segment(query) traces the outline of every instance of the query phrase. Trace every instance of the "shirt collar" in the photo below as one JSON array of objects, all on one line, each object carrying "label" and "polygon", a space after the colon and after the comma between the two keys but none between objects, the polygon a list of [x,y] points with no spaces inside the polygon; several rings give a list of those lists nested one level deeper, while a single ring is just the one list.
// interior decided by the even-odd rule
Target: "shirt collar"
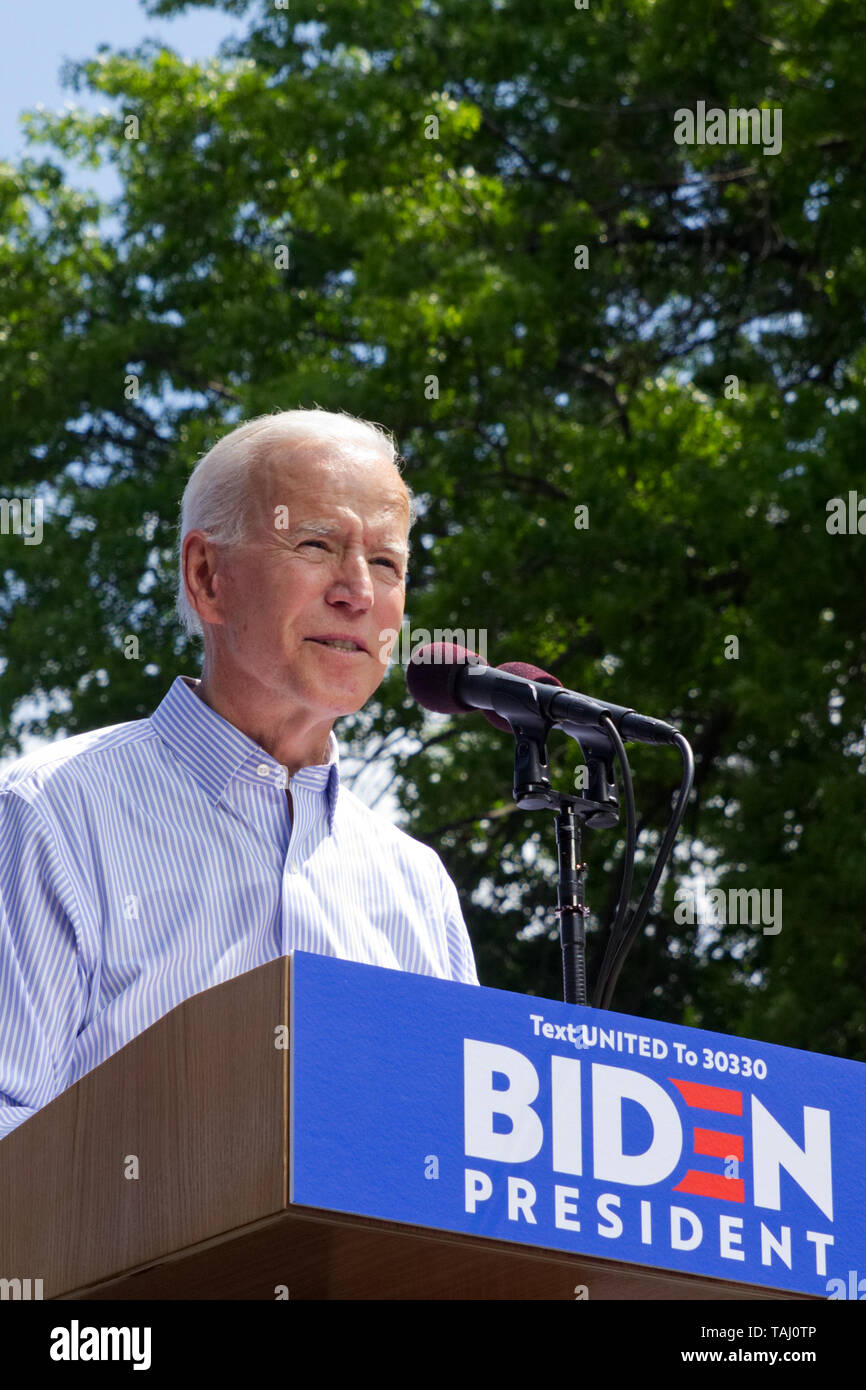
[{"label": "shirt collar", "polygon": [[[240,730],[217,713],[195,692],[201,681],[185,676],[177,676],[163,699],[149,718],[157,734],[171,749],[186,769],[202,786],[214,805],[224,796],[231,779],[236,777],[255,785],[270,782],[284,789],[286,785],[286,771],[274,758]],[[327,762],[304,767],[292,776],[291,783],[315,790],[327,796],[329,832],[333,831],[339,784],[339,750],[333,730],[329,737]]]}]

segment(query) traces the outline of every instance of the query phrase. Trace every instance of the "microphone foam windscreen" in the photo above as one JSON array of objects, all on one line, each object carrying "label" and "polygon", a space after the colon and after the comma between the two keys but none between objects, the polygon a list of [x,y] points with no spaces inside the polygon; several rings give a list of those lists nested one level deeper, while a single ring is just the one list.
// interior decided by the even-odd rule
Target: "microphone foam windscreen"
[{"label": "microphone foam windscreen", "polygon": [[[561,687],[562,683],[555,677],[533,665],[521,662],[506,662],[495,668],[506,673],[528,680],[543,683],[556,685]],[[510,734],[514,732],[508,722],[494,711],[481,711],[486,719],[496,728]]]},{"label": "microphone foam windscreen", "polygon": [[423,708],[443,714],[462,714],[470,711],[470,707],[463,704],[455,694],[455,678],[459,667],[469,665],[487,665],[479,655],[455,643],[433,642],[412,653],[407,667],[406,682],[410,694]]}]

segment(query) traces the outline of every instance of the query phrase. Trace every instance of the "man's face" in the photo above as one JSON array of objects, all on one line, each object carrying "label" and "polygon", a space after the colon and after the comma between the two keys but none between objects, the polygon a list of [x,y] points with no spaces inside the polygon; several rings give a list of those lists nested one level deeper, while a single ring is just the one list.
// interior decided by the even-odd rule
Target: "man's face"
[{"label": "man's face", "polygon": [[[238,549],[218,551],[214,588],[219,620],[211,635],[219,647],[219,670],[250,682],[250,695],[298,705],[327,721],[359,710],[381,684],[388,663],[381,659],[384,630],[400,628],[404,608],[409,512],[406,491],[395,468],[383,456],[358,450],[338,453],[318,444],[287,466],[277,445],[261,470],[260,506],[252,540]],[[346,651],[325,645],[323,639],[346,639],[361,648]]]}]

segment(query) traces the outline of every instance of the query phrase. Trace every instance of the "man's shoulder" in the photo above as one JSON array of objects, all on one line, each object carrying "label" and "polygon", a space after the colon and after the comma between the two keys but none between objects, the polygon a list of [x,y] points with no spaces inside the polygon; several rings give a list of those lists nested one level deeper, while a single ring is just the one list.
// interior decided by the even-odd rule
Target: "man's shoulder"
[{"label": "man's shoulder", "polygon": [[360,834],[368,834],[380,844],[386,846],[401,857],[410,859],[416,864],[423,862],[433,870],[441,861],[436,851],[395,824],[382,814],[369,807],[345,785],[340,786],[340,799],[342,812]]},{"label": "man's shoulder", "polygon": [[10,792],[28,794],[98,778],[104,766],[105,773],[110,775],[111,755],[153,736],[151,721],[147,718],[116,724],[61,738],[32,749],[0,770],[0,795]]}]

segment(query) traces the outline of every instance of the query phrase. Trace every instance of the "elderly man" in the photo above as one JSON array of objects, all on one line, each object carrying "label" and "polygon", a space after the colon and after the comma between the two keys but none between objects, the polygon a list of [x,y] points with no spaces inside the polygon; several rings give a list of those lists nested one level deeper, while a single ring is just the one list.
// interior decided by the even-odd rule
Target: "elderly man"
[{"label": "elderly man", "polygon": [[200,681],[178,675],[151,717],[68,738],[19,760],[0,779],[0,1138],[187,997],[296,948],[477,985],[473,956],[456,891],[437,854],[369,810],[341,783],[334,721],[363,707],[387,672],[387,633],[399,630],[403,613],[411,504],[389,437],[376,427],[344,415],[298,410],[260,418],[235,429],[198,462],[184,493],[180,527],[178,611],[188,631],[203,634],[204,664]]}]

